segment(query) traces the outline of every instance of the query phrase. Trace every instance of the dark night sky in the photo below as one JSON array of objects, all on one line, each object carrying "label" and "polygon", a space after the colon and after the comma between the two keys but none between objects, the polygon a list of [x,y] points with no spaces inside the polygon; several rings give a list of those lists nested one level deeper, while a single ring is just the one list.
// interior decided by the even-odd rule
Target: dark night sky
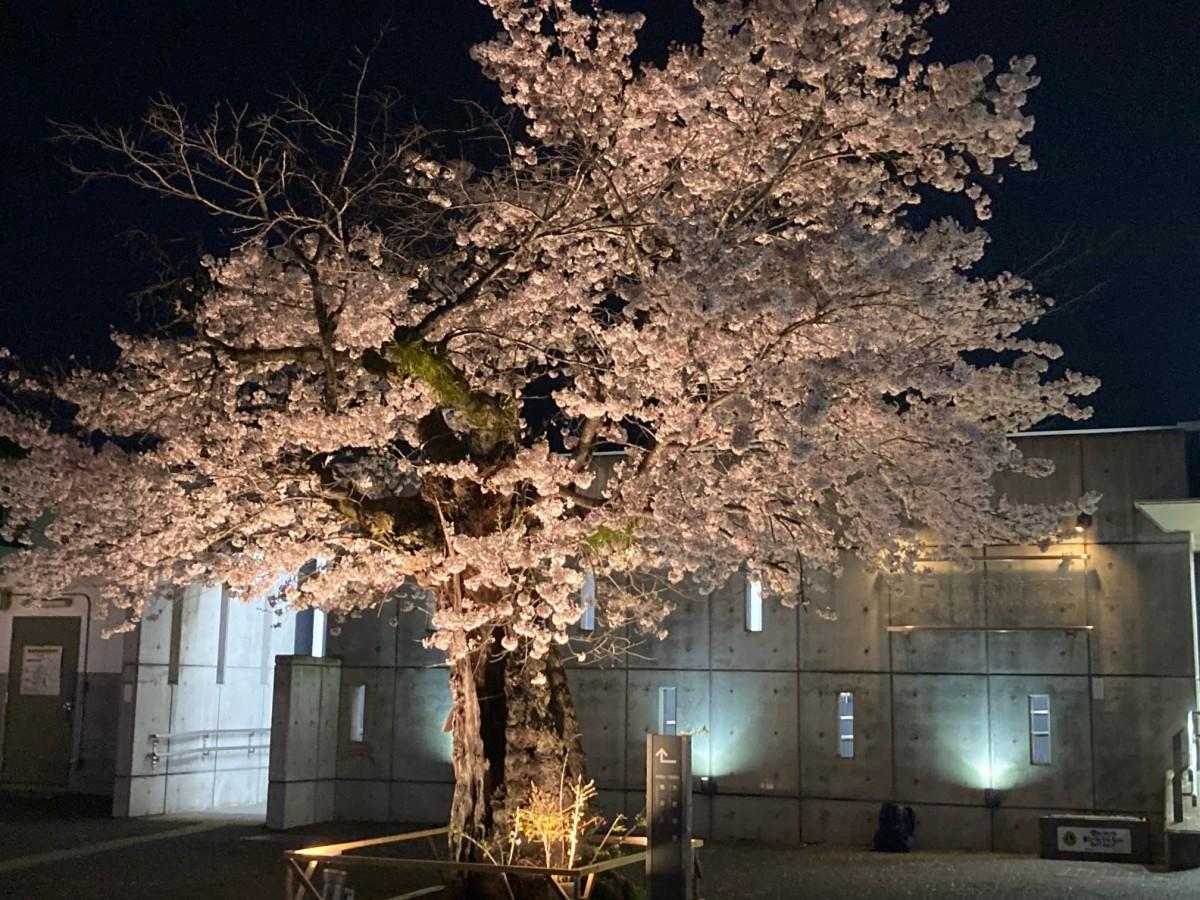
[{"label": "dark night sky", "polygon": [[[389,18],[395,29],[376,58],[377,81],[399,85],[426,121],[445,121],[457,96],[494,104],[495,95],[467,58],[467,48],[490,33],[490,14],[474,0],[290,0],[175,0],[150,4],[106,0],[0,0],[0,273],[0,345],[36,358],[106,355],[108,328],[129,321],[129,295],[150,277],[123,235],[134,227],[193,242],[204,225],[192,209],[146,197],[120,184],[100,184],[82,191],[58,161],[62,149],[48,144],[48,120],[132,123],[152,94],[163,92],[200,112],[222,98],[259,106],[294,82],[319,95],[343,87],[352,48],[370,43],[379,22]],[[1042,325],[1038,334],[1064,343],[1069,364],[1103,378],[1092,426],[1167,424],[1200,416],[1200,307],[1194,295],[1200,261],[1200,102],[1195,97],[1200,78],[1200,9],[1194,0],[959,0],[935,29],[935,57],[951,60],[987,53],[1001,61],[1017,53],[1034,53],[1043,82],[1030,103],[1038,124],[1031,140],[1040,170],[1011,177],[996,194],[989,268],[1023,270],[1067,236],[1066,268],[1046,273],[1038,285],[1068,303]],[[687,36],[695,25],[688,0],[621,0],[610,5],[649,10],[647,34],[652,45]]]}]

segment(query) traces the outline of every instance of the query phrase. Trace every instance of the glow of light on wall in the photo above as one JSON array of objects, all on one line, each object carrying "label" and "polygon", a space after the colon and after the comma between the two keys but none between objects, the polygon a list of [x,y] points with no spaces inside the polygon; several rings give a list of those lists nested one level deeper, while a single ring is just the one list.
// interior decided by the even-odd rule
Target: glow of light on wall
[{"label": "glow of light on wall", "polygon": [[730,722],[730,728],[718,730],[714,727],[708,738],[708,772],[701,772],[694,759],[692,771],[696,774],[707,774],[719,782],[734,775],[744,775],[756,772],[765,766],[763,742],[750,723],[754,714],[745,708],[745,699],[726,694],[722,697],[714,693],[712,700],[711,714],[714,724],[719,721]]},{"label": "glow of light on wall", "polygon": [[414,762],[418,761],[441,762],[452,766],[453,750],[453,711],[448,690],[445,696],[445,712],[444,723],[437,733],[426,727],[414,727],[409,730],[408,737],[412,751],[409,757]]},{"label": "glow of light on wall", "polygon": [[452,765],[453,759],[453,739],[451,735],[447,735],[437,748],[435,759],[448,765]]},{"label": "glow of light on wall", "polygon": [[1019,781],[1016,767],[1008,763],[990,761],[985,753],[974,757],[969,757],[949,750],[944,756],[951,774],[963,785],[982,790],[992,789],[999,790],[1009,789],[1017,785]]},{"label": "glow of light on wall", "polygon": [[[751,729],[746,729],[744,739],[730,735],[714,735],[710,744],[710,762],[708,775],[720,782],[733,776],[752,774],[763,768],[764,762],[761,756],[762,742],[755,740]],[[694,774],[698,774],[696,760],[692,762]]]},{"label": "glow of light on wall", "polygon": [[968,779],[971,787],[986,789],[993,787],[994,775],[993,768],[990,762],[986,760],[967,762],[965,766],[970,775]]}]

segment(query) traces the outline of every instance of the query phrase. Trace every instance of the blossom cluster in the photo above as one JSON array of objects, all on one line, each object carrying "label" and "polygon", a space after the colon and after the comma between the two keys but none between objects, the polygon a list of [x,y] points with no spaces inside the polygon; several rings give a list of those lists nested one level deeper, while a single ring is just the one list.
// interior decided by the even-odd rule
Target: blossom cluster
[{"label": "blossom cluster", "polygon": [[[662,67],[635,64],[641,16],[579,10],[566,0],[488,0],[500,31],[473,54],[523,121],[508,165],[481,172],[452,160],[425,163],[416,180],[454,239],[416,266],[389,252],[387,230],[361,229],[343,250],[253,242],[206,263],[211,279],[185,336],[116,336],[121,355],[113,371],[78,371],[53,389],[77,410],[72,428],[0,410],[0,432],[24,452],[3,467],[0,504],[9,510],[5,536],[31,545],[3,562],[5,575],[51,594],[76,576],[101,580],[104,599],[139,616],[151,598],[201,579],[248,597],[274,591],[283,602],[345,612],[385,602],[408,584],[434,596],[432,644],[456,659],[493,642],[540,656],[571,639],[590,574],[601,631],[658,635],[683,580],[708,591],[747,568],[761,574],[765,596],[796,603],[808,577],[850,550],[884,566],[912,566],[930,533],[959,546],[1042,541],[1094,498],[1055,508],[1012,504],[992,491],[997,472],[1046,473],[1041,461],[1024,459],[1007,436],[1052,416],[1081,419],[1095,380],[1051,368],[1060,351],[1025,335],[1051,305],[1020,277],[978,275],[987,237],[975,222],[946,219],[918,228],[907,214],[931,190],[967,196],[980,220],[991,214],[985,189],[1008,169],[1031,170],[1025,100],[1036,79],[1026,58],[997,71],[987,56],[949,66],[927,62],[925,21],[945,4],[911,10],[888,0],[702,2],[703,44],[674,48]],[[45,513],[52,518],[38,547],[27,526]]]}]

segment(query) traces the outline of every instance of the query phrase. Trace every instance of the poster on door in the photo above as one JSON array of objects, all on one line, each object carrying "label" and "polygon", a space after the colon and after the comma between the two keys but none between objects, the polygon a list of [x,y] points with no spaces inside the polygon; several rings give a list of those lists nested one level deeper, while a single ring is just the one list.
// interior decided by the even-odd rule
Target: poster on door
[{"label": "poster on door", "polygon": [[58,696],[61,692],[61,678],[63,647],[59,645],[28,645],[23,648],[22,666],[20,680],[20,696]]}]

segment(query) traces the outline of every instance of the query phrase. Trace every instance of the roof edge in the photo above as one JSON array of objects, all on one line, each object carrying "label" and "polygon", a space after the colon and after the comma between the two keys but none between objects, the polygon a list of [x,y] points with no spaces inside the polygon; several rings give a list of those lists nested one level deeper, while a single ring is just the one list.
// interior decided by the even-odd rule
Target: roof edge
[{"label": "roof edge", "polygon": [[1108,434],[1163,431],[1179,431],[1200,430],[1200,423],[1185,422],[1172,425],[1099,428],[1061,429],[1055,430],[1012,432],[1006,435],[1011,438],[1072,436],[1096,434]]}]

